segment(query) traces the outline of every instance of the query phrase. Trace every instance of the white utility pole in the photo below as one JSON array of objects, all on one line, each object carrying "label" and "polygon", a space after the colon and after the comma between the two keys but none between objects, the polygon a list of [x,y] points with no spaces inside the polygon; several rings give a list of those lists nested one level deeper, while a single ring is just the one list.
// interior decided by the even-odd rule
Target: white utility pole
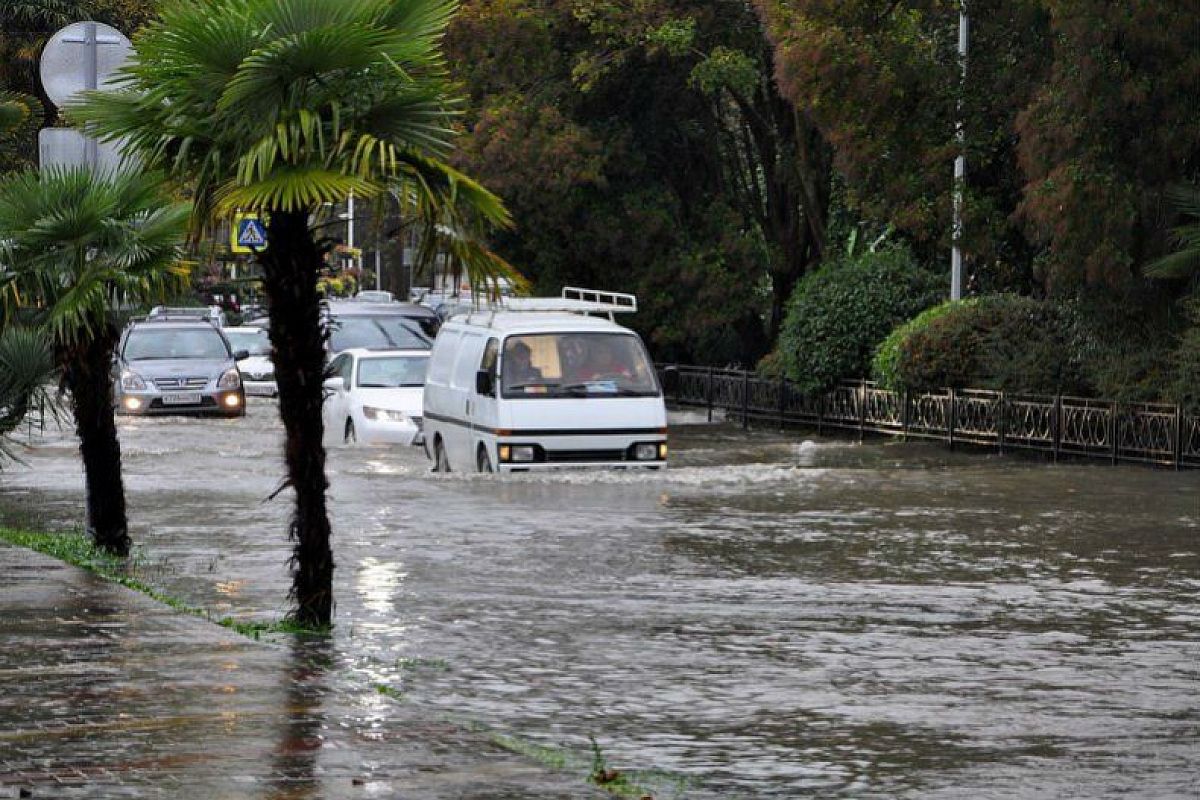
[{"label": "white utility pole", "polygon": [[[348,246],[352,251],[355,246],[355,201],[352,191],[348,196],[348,206],[347,210],[348,214]],[[351,267],[355,266],[355,258],[351,251],[350,257]]]},{"label": "white utility pole", "polygon": [[956,139],[959,151],[954,164],[952,251],[951,300],[960,300],[962,296],[962,255],[960,245],[963,227],[962,220],[963,193],[966,166],[965,151],[965,128],[963,118],[962,94],[965,90],[967,73],[968,31],[968,19],[966,5],[966,0],[962,0],[960,6],[958,52],[960,64],[960,89],[958,103],[958,119],[956,127]]}]

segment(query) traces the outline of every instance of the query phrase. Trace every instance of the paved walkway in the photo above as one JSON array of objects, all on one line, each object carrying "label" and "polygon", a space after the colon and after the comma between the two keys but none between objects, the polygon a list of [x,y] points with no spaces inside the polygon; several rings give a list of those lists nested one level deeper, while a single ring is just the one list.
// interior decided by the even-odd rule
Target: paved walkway
[{"label": "paved walkway", "polygon": [[250,640],[204,620],[176,612],[140,594],[43,555],[0,543],[0,797],[93,798],[117,797],[256,798],[601,798],[575,776],[552,772],[492,744],[485,734],[468,731],[371,689],[369,676],[347,676],[319,641],[280,646]]}]

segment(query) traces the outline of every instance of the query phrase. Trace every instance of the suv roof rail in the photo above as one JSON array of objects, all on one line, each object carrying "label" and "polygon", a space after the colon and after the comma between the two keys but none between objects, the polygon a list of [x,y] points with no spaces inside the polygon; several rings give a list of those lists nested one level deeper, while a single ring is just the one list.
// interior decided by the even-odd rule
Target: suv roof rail
[{"label": "suv roof rail", "polygon": [[154,323],[158,322],[167,323],[189,322],[194,323],[203,323],[220,328],[220,320],[212,317],[192,314],[181,314],[159,313],[134,318],[132,321],[142,323]]}]

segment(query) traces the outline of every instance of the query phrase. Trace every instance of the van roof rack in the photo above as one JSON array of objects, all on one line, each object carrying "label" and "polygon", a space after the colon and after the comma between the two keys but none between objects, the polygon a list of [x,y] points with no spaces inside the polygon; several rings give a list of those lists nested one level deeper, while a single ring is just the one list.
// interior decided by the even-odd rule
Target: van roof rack
[{"label": "van roof rack", "polygon": [[567,286],[563,288],[561,297],[535,298],[506,298],[497,310],[543,312],[561,311],[585,314],[600,313],[611,315],[617,313],[636,313],[638,309],[636,295],[630,294]]}]

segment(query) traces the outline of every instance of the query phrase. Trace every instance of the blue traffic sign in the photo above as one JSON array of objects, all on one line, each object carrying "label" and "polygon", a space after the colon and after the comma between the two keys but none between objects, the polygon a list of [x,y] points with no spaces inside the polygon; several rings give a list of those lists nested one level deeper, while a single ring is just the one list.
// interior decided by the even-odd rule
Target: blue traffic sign
[{"label": "blue traffic sign", "polygon": [[237,243],[240,247],[253,248],[263,248],[267,242],[265,229],[261,220],[254,218],[244,218],[238,221],[237,238]]}]

